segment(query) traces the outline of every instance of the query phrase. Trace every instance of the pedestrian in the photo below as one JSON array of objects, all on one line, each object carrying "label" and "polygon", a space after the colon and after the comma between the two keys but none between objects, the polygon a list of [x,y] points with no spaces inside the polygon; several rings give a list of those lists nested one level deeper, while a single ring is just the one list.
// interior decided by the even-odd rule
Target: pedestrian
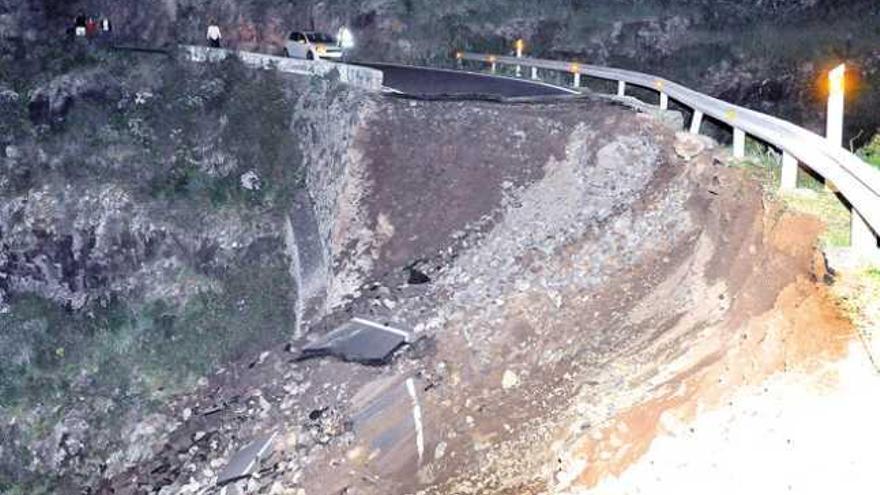
[{"label": "pedestrian", "polygon": [[222,35],[221,34],[220,28],[214,20],[212,19],[208,28],[207,33],[207,39],[210,47],[216,48],[220,48],[221,44]]},{"label": "pedestrian", "polygon": [[75,36],[79,38],[86,36],[87,32],[86,25],[87,27],[87,20],[84,14],[81,12],[76,15],[74,22]]},{"label": "pedestrian", "polygon": [[100,26],[102,34],[106,36],[110,34],[112,31],[112,26],[110,21],[108,17],[107,16],[103,16],[102,20],[101,18]]},{"label": "pedestrian", "polygon": [[86,37],[93,38],[97,33],[98,29],[98,25],[93,17],[89,17],[86,23]]},{"label": "pedestrian", "polygon": [[347,27],[343,26],[338,30],[337,35],[337,42],[340,47],[346,50],[353,48],[355,44],[353,34]]}]

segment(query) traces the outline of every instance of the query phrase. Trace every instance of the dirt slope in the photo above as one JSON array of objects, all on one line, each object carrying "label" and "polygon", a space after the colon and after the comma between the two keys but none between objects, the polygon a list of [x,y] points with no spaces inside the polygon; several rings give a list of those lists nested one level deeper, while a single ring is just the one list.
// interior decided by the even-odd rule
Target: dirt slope
[{"label": "dirt slope", "polygon": [[[724,167],[713,148],[687,163],[671,152],[675,134],[654,118],[597,100],[575,104],[512,105],[380,99],[357,131],[346,159],[330,233],[335,279],[329,283],[325,317],[308,323],[306,337],[219,371],[196,394],[170,406],[176,421],[164,446],[156,445],[152,460],[109,478],[100,493],[219,493],[213,482],[229,455],[258,434],[276,431],[280,438],[259,476],[225,487],[226,493],[357,494],[522,494],[588,490],[638,462],[665,427],[668,410],[683,418],[722,402],[738,386],[754,383],[777,371],[841,356],[852,333],[821,284],[823,274],[812,250],[819,223],[791,215],[764,201],[760,187],[740,171]],[[353,314],[412,329],[417,340],[385,368],[330,360],[296,361],[300,347]],[[430,277],[430,284],[408,285],[406,267],[415,267]]]}]

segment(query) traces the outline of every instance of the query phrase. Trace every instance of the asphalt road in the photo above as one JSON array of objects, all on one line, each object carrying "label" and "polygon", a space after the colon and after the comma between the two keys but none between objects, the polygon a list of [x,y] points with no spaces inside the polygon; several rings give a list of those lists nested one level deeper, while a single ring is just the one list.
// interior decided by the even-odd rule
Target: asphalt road
[{"label": "asphalt road", "polygon": [[498,77],[482,74],[444,69],[431,69],[390,64],[351,62],[355,64],[375,68],[384,71],[384,86],[411,95],[426,95],[435,96],[444,95],[479,94],[512,98],[517,97],[556,96],[574,94],[574,91],[543,83],[504,77]]}]

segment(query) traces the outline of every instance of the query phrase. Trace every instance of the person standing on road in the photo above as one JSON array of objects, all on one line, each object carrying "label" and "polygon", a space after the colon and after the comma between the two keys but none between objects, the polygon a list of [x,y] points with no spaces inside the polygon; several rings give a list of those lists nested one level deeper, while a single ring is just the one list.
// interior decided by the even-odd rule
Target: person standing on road
[{"label": "person standing on road", "polygon": [[93,17],[89,17],[86,23],[86,33],[87,37],[92,38],[97,34],[98,28],[97,23]]},{"label": "person standing on road", "polygon": [[354,46],[354,38],[350,30],[345,26],[341,26],[337,33],[337,42],[338,46],[342,49],[342,60],[345,61],[348,59],[348,53]]},{"label": "person standing on road", "polygon": [[216,48],[220,48],[221,44],[222,35],[221,34],[220,28],[214,20],[212,20],[208,28],[207,33],[207,39],[210,47]]},{"label": "person standing on road", "polygon": [[102,35],[109,36],[112,31],[112,24],[107,16],[103,16],[100,23],[100,27]]},{"label": "person standing on road", "polygon": [[75,18],[74,23],[75,35],[78,39],[86,36],[86,30],[87,20],[84,14],[80,11]]}]

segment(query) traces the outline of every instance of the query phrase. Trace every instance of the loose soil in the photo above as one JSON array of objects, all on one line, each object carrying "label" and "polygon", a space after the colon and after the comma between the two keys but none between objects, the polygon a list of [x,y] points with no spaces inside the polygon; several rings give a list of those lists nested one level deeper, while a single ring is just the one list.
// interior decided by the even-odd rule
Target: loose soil
[{"label": "loose soil", "polygon": [[[212,481],[228,456],[258,433],[278,431],[283,439],[257,478],[238,482],[234,488],[257,493],[324,494],[498,494],[587,493],[623,476],[649,454],[657,439],[729,403],[739,390],[759,385],[781,373],[824,374],[828,363],[845,357],[856,334],[824,284],[827,276],[814,248],[822,225],[765,201],[760,185],[738,170],[725,167],[723,153],[713,147],[686,164],[672,152],[674,133],[649,116],[597,101],[577,104],[515,105],[453,102],[405,102],[393,100],[380,102],[376,117],[357,132],[358,203],[346,206],[353,213],[334,237],[349,241],[350,256],[368,259],[364,282],[341,309],[310,328],[306,338],[228,367],[206,381],[200,393],[172,405],[168,442],[145,463],[108,481],[104,493],[217,493]],[[306,341],[353,314],[398,323],[412,329],[417,340],[384,369],[328,360],[296,361],[297,349]],[[406,285],[406,266],[420,266],[432,280],[427,285]],[[419,405],[421,432],[412,420],[413,401],[405,390],[410,379]]]}]

